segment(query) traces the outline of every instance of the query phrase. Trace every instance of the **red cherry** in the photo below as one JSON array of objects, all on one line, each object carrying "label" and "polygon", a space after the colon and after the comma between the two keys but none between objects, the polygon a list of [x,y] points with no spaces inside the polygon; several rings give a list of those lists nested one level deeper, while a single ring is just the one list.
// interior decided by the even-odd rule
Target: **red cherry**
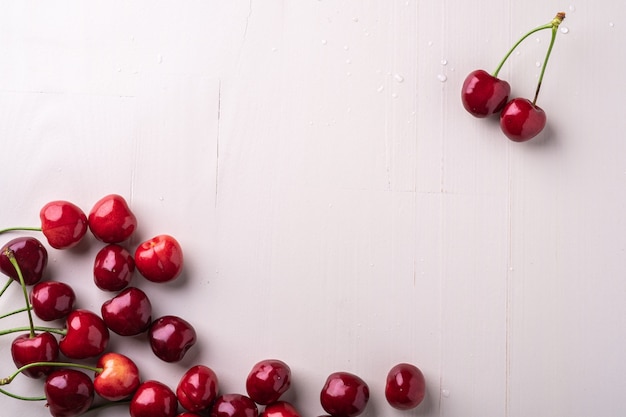
[{"label": "red cherry", "polygon": [[83,359],[97,356],[103,353],[108,343],[110,335],[107,327],[102,319],[91,311],[79,309],[71,312],[66,319],[66,333],[59,342],[59,346],[60,350],[66,357],[74,359]]},{"label": "red cherry", "polygon": [[149,339],[151,347],[156,356],[166,362],[178,362],[184,357],[186,353],[196,342],[196,333],[192,325],[180,317],[170,315],[161,317],[153,322],[149,330]]},{"label": "red cherry", "polygon": [[202,417],[200,414],[192,412],[183,412],[179,414],[175,417]]},{"label": "red cherry", "polygon": [[402,410],[408,410],[416,407],[421,403],[425,396],[425,380],[423,374],[416,366],[405,363],[400,363],[391,368],[387,376],[385,390],[385,395],[388,402],[392,407]]},{"label": "red cherry", "polygon": [[53,248],[60,249],[64,249],[73,247],[77,245],[86,233],[88,227],[86,215],[79,207],[68,201],[52,201],[45,205],[40,211],[41,227],[42,231],[48,242]]},{"label": "red cherry", "polygon": [[218,380],[217,376],[212,369],[202,365],[197,365],[190,368],[181,378],[176,390],[176,395],[181,406],[187,410],[194,412],[206,410],[210,407],[217,397],[218,391]]},{"label": "red cherry", "polygon": [[33,286],[29,296],[33,311],[41,319],[45,321],[52,321],[66,317],[74,308],[76,297],[72,288],[63,282],[53,281],[40,282]]},{"label": "red cherry", "polygon": [[78,416],[87,411],[92,404],[94,399],[94,388],[91,379],[84,373],[74,369],[62,369],[51,372],[46,379],[44,386],[44,390],[47,401],[47,407],[52,416],[57,417],[71,417]]},{"label": "red cherry", "polygon": [[180,275],[183,267],[183,253],[180,245],[176,239],[168,235],[160,235],[141,243],[135,252],[135,263],[138,270],[149,281],[161,283],[171,281]]},{"label": "red cherry", "polygon": [[545,112],[540,108],[527,99],[520,98],[516,98],[507,103],[502,112],[500,118],[500,125],[502,130],[507,137],[513,141],[518,142],[524,142],[538,135],[545,127],[547,118]]},{"label": "red cherry", "polygon": [[136,391],[140,384],[139,370],[134,362],[129,358],[121,354],[112,352],[105,354],[100,357],[97,363],[97,367],[103,370],[95,375],[94,382],[94,386],[96,393],[106,400],[113,401],[118,401],[129,397]]},{"label": "red cherry", "polygon": [[[11,348],[12,357],[17,369],[28,364],[38,362],[53,362],[57,360],[59,352],[59,347],[56,339],[50,332],[43,332],[32,337],[28,334],[19,335],[12,343]],[[23,371],[23,374],[32,378],[40,378],[50,373],[53,369],[53,367],[36,366],[38,367],[29,368]]]},{"label": "red cherry", "polygon": [[141,384],[132,398],[130,405],[130,417],[176,417],[178,404],[176,396],[170,388],[161,382],[150,380]]},{"label": "red cherry", "polygon": [[361,378],[353,374],[346,372],[335,372],[328,376],[320,395],[321,405],[326,412],[334,416],[349,417],[356,416],[362,413],[365,409],[369,399],[369,387]]},{"label": "red cherry", "polygon": [[246,380],[246,389],[249,397],[258,404],[265,405],[276,402],[285,391],[289,388],[291,381],[291,371],[288,365],[280,360],[272,359],[266,359],[255,364],[249,374]]},{"label": "red cherry", "polygon": [[119,243],[128,239],[135,230],[137,226],[137,221],[135,216],[130,209],[126,201],[122,196],[115,194],[110,194],[97,201],[91,210],[88,217],[88,222],[90,230],[97,239],[107,243]]},{"label": "red cherry", "polygon": [[506,104],[511,89],[509,83],[493,76],[483,70],[475,70],[468,75],[463,83],[461,96],[463,105],[468,112],[474,116],[479,118],[483,118],[499,112]]},{"label": "red cherry", "polygon": [[293,405],[287,402],[283,401],[279,401],[269,405],[265,407],[264,411],[259,415],[262,417],[300,417],[300,415]]},{"label": "red cherry", "polygon": [[94,276],[94,281],[97,287],[103,290],[110,291],[119,291],[125,288],[131,281],[135,268],[133,256],[123,247],[117,244],[109,244],[101,249],[96,255],[93,268]]},{"label": "red cherry", "polygon": [[103,320],[108,328],[112,331],[123,336],[133,336],[145,332],[149,327],[151,323],[152,308],[150,300],[142,290],[134,287],[129,287],[111,299],[104,302],[101,308],[101,312]]},{"label": "red cherry", "polygon": [[32,285],[40,281],[47,264],[48,256],[47,251],[40,241],[31,237],[18,237],[5,244],[0,250],[0,271],[13,279],[19,283],[19,277],[16,270],[7,255],[7,251],[12,251],[19,266],[26,285]]},{"label": "red cherry", "polygon": [[211,410],[210,417],[258,417],[258,409],[253,400],[246,396],[239,394],[224,394],[217,398]]}]

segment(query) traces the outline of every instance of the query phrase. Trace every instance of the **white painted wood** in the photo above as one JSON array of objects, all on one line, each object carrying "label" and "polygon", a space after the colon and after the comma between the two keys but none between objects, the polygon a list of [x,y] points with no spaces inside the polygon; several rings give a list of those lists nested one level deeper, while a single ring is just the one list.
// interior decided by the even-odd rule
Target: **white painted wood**
[{"label": "white painted wood", "polygon": [[[217,370],[223,392],[243,392],[246,373],[257,360],[274,356],[291,364],[295,382],[289,396],[306,416],[323,414],[318,395],[327,374],[340,369],[357,373],[369,383],[372,395],[366,416],[617,416],[626,413],[622,400],[626,325],[626,220],[626,145],[622,110],[626,6],[621,2],[491,1],[476,2],[313,0],[289,1],[0,2],[0,64],[1,226],[37,225],[39,208],[51,199],[69,199],[87,210],[103,195],[114,192],[126,195],[141,224],[130,246],[157,233],[172,233],[182,242],[187,261],[185,275],[179,282],[155,287],[137,277],[133,283],[149,292],[157,315],[180,314],[196,326],[201,342],[180,365],[160,363],[141,340],[113,341],[112,348],[126,348],[142,367],[144,379],[157,378],[174,387],[187,366],[200,362]],[[549,116],[546,132],[528,144],[506,141],[495,122],[471,118],[463,109],[458,96],[465,74],[480,67],[492,71],[508,48],[527,30],[547,22],[560,10],[568,13],[546,73],[539,102]],[[81,307],[97,310],[110,295],[96,289],[90,277],[91,260],[100,245],[92,239],[77,251],[51,251],[50,278],[67,280],[75,286]],[[386,404],[383,393],[386,370],[401,360],[414,363],[424,371],[428,387],[427,400],[413,412],[394,411]],[[542,31],[522,45],[500,74],[512,83],[514,95],[532,96],[550,35]],[[46,414],[36,405],[2,397],[0,403],[7,413]],[[8,389],[38,396],[41,382],[18,378]],[[8,335],[0,339],[1,374],[11,373]],[[2,312],[21,305],[20,293],[14,287],[0,299]],[[93,415],[122,417],[127,411],[113,408]],[[25,322],[22,316],[2,320],[2,328]]]}]

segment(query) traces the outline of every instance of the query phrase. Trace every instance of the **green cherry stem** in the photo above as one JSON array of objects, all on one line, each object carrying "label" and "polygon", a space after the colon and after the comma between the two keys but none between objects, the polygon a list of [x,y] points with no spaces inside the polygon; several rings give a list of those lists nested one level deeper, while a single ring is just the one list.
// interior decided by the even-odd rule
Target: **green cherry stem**
[{"label": "green cherry stem", "polygon": [[35,337],[34,324],[32,315],[30,307],[30,303],[28,293],[21,269],[18,263],[12,250],[6,249],[5,253],[11,263],[15,269],[18,275],[19,280],[21,285],[27,309],[30,331],[30,337],[33,338]]},{"label": "green cherry stem", "polygon": [[[57,334],[63,336],[67,334],[67,331],[64,329],[49,327],[37,326],[33,326],[33,331],[48,332]],[[0,336],[19,332],[30,331],[31,327],[28,326],[24,327],[18,327],[4,330],[0,331]]]},{"label": "green cherry stem", "polygon": [[[549,23],[538,27],[530,31],[520,38],[512,47],[504,57],[501,61],[496,69],[492,75],[495,77],[497,77],[504,64],[516,48],[527,38],[533,34],[542,30],[552,29],[554,38],[556,30],[562,21],[565,17],[565,12],[559,12],[553,20]],[[545,67],[545,61],[544,63],[544,69]]]},{"label": "green cherry stem", "polygon": [[9,278],[3,287],[0,291],[0,297],[2,296],[13,282],[14,280],[11,278]]},{"label": "green cherry stem", "polygon": [[561,12],[556,15],[556,16],[551,23],[552,27],[551,36],[551,40],[543,63],[536,90],[534,98],[532,103],[535,105],[538,97],[547,64],[553,48],[557,33],[558,27],[565,17],[565,13]]},{"label": "green cherry stem", "polygon": [[27,307],[25,307],[21,309],[15,310],[11,312],[0,315],[0,319],[1,319],[17,314],[30,310],[33,307],[30,305]]},{"label": "green cherry stem", "polygon": [[41,227],[8,227],[10,228],[0,229],[0,234],[2,234],[6,232],[17,231],[42,231]]},{"label": "green cherry stem", "polygon": [[92,371],[97,373],[101,373],[104,369],[83,364],[66,362],[44,362],[33,362],[25,365],[19,368],[12,374],[7,377],[0,379],[0,385],[7,385],[11,383],[16,377],[24,371],[28,369],[33,367],[44,366],[49,366],[82,369]]},{"label": "green cherry stem", "polygon": [[9,397],[20,400],[25,401],[45,401],[46,397],[45,396],[39,397],[27,397],[11,393],[5,390],[1,389],[0,388],[0,393]]}]

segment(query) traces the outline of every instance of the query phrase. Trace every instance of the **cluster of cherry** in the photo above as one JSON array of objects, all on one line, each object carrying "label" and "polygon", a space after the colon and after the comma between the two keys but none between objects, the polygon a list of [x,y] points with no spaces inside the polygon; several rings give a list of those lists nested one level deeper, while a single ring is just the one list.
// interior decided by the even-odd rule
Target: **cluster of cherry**
[{"label": "cluster of cherry", "polygon": [[[56,417],[78,416],[95,409],[116,405],[128,407],[131,417],[186,417],[199,416],[224,417],[300,417],[296,407],[280,398],[291,385],[291,372],[288,365],[278,359],[268,359],[255,363],[246,380],[246,394],[219,394],[217,375],[208,366],[200,365],[191,366],[182,376],[175,390],[156,380],[141,381],[139,368],[128,356],[107,350],[111,331],[122,336],[147,335],[151,349],[157,357],[166,362],[179,362],[196,342],[197,335],[192,325],[178,316],[168,315],[153,320],[151,302],[143,290],[129,285],[136,269],[147,280],[158,283],[170,282],[180,276],[183,268],[183,252],[177,240],[169,235],[159,235],[139,244],[132,255],[123,245],[137,228],[137,220],[124,198],[114,193],[101,198],[87,215],[76,205],[67,201],[52,201],[40,210],[41,227],[2,229],[0,233],[23,230],[42,232],[51,248],[63,250],[76,247],[90,229],[93,236],[104,244],[94,259],[93,276],[97,288],[117,294],[102,304],[100,314],[75,307],[76,295],[69,284],[42,278],[49,258],[46,247],[34,237],[24,236],[12,239],[0,249],[0,271],[9,277],[0,296],[15,282],[20,283],[26,307],[0,316],[28,313],[29,326],[0,331],[0,335],[20,333],[11,343],[11,352],[16,371],[0,381],[0,387],[8,385],[19,375],[44,380],[42,397],[24,397],[0,388],[1,393],[17,399],[44,401],[50,414]],[[369,399],[369,386],[356,375],[346,372],[336,372],[329,375],[320,394],[321,407],[332,417],[356,417],[364,411]],[[425,397],[425,381],[422,372],[413,365],[401,362],[389,371],[385,388],[386,399],[392,407],[405,410],[417,407]],[[62,328],[35,325],[33,315],[45,322],[64,321]]]},{"label": "cluster of cherry", "polygon": [[[565,13],[559,12],[551,22],[533,29],[516,42],[502,60],[492,75],[483,70],[475,70],[468,75],[463,84],[461,94],[462,103],[467,111],[475,117],[482,118],[496,114],[500,114],[500,126],[503,133],[511,140],[517,142],[523,142],[531,139],[540,133],[545,127],[547,118],[543,109],[536,105],[546,66],[553,47],[558,27],[565,18]],[[500,70],[513,51],[528,37],[536,32],[550,28],[552,32],[551,39],[539,78],[533,101],[523,98],[515,98],[509,101],[509,96],[511,88],[508,82],[498,78]]]}]

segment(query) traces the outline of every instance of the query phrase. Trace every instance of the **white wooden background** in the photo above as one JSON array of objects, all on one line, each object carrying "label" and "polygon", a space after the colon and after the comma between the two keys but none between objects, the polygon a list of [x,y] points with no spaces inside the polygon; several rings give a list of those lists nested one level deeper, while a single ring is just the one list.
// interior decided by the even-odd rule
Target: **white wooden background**
[{"label": "white wooden background", "polygon": [[[69,199],[86,210],[108,192],[125,195],[140,220],[139,231],[130,246],[161,232],[178,237],[186,253],[186,272],[180,282],[158,286],[134,279],[151,296],[156,315],[179,314],[194,324],[202,340],[180,365],[160,363],[141,339],[112,342],[140,364],[144,379],[157,378],[174,387],[187,366],[201,362],[218,372],[222,392],[243,392],[246,373],[260,358],[277,357],[293,367],[293,387],[289,395],[305,417],[323,414],[318,395],[327,374],[341,369],[361,375],[373,393],[365,416],[525,417],[530,416],[625,416],[624,389],[626,330],[626,119],[624,115],[626,48],[626,3],[619,1],[292,0],[170,1],[1,1],[0,6],[0,128],[1,226],[37,225],[39,208],[51,199]],[[549,117],[546,132],[525,145],[507,141],[496,122],[474,119],[463,110],[458,93],[465,75],[478,67],[492,71],[513,42],[532,27],[549,22],[557,11],[565,11],[567,34],[559,33],[539,101]],[[91,238],[76,251],[51,251],[49,278],[70,281],[79,295],[79,306],[96,310],[110,296],[93,286],[90,267],[100,244]],[[426,373],[428,398],[413,412],[394,411],[384,402],[383,390],[386,371],[401,360],[414,363]],[[532,97],[550,33],[544,30],[524,43],[500,74],[512,84],[514,95]],[[2,415],[46,415],[36,404],[1,398]],[[18,378],[9,390],[38,396],[41,383]],[[0,338],[0,374],[10,374],[9,337]],[[1,312],[22,305],[17,286],[0,299]],[[25,323],[22,316],[3,320],[1,328]],[[93,414],[100,416],[124,416],[120,408]]]}]

